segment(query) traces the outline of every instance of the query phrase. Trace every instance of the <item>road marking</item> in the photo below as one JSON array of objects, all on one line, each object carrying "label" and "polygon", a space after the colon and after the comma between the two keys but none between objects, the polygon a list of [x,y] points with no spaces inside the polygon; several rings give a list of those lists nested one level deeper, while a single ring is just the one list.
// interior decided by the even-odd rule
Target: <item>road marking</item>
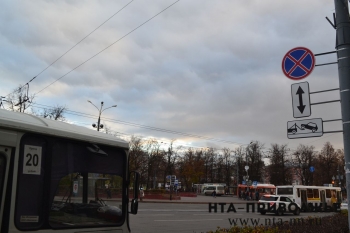
[{"label": "road marking", "polygon": [[150,214],[147,216],[172,216],[175,214]]},{"label": "road marking", "polygon": [[217,215],[215,216],[222,215],[244,215],[242,214],[224,214],[210,213],[212,214],[208,213],[210,214],[192,214],[197,216],[204,215]]},{"label": "road marking", "polygon": [[159,221],[163,222],[167,221],[176,222],[182,222],[180,221],[184,222],[199,221],[220,221],[224,219],[200,219],[196,220],[194,219],[192,220],[153,220],[155,221]]},{"label": "road marking", "polygon": [[157,212],[157,211],[160,212],[208,212],[208,210],[197,210],[199,209],[195,210],[197,209],[192,210],[176,209],[141,209],[141,210],[139,209],[138,211],[146,211],[144,212],[148,211],[146,212],[150,211]]}]

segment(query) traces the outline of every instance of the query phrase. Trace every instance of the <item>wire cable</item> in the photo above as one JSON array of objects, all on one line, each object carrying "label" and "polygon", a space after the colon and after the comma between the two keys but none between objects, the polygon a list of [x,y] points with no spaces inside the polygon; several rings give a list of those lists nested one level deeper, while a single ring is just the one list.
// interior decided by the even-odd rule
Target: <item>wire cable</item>
[{"label": "wire cable", "polygon": [[[130,126],[145,129],[150,130],[167,133],[194,138],[202,139],[210,141],[214,141],[223,143],[232,144],[244,145],[246,144],[231,141],[227,140],[217,139],[218,138],[209,137],[193,134],[177,131],[166,129],[150,126],[135,123],[107,118],[101,117],[101,120],[103,120],[107,122]],[[65,110],[66,113],[69,114],[88,118],[95,119],[97,118],[97,116],[85,113],[74,111],[69,110]],[[55,107],[35,103],[34,105],[33,103],[33,107],[39,108],[43,108],[47,107],[51,109]]]},{"label": "wire cable", "polygon": [[36,93],[37,94],[41,92],[52,85],[66,76],[78,68],[94,58],[112,46],[126,37],[133,32],[147,23],[165,11],[171,7],[175,4],[181,0],[177,0],[177,1],[173,3],[161,11],[144,22],[117,40],[91,57],[80,64],[71,70],[54,81]]},{"label": "wire cable", "polygon": [[[40,72],[36,75],[29,81],[27,83],[20,87],[18,88],[21,88],[28,84],[36,78],[45,71],[59,60],[68,53],[79,44],[92,34],[103,25],[111,19],[125,8],[135,0],[131,0],[130,2],[125,5],[119,10],[111,16],[96,28],[88,34],[73,46],[60,56],[45,68]],[[8,96],[13,93],[13,92],[7,95],[5,96]]]}]

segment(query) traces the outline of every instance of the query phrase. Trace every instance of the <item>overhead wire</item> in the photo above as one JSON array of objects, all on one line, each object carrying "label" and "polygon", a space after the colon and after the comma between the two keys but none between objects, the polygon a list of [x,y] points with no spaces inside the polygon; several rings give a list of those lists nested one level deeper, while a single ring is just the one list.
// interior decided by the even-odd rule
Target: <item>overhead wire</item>
[{"label": "overhead wire", "polygon": [[150,21],[168,9],[181,0],[178,0],[168,6],[164,9],[147,20],[138,26],[136,27],[126,34],[111,44],[97,53],[80,64],[54,81],[36,93],[37,94],[41,92],[52,85],[66,76],[83,65],[97,56],[109,48],[123,39]]},{"label": "overhead wire", "polygon": [[[125,8],[135,0],[132,0],[125,5],[119,10],[102,23],[92,31],[84,37],[78,42],[73,46],[70,48],[55,60],[51,63],[49,65],[36,75],[30,80],[25,84],[22,86],[18,88],[21,88],[25,86],[25,85],[29,85],[29,83],[33,81],[35,79],[41,74],[54,64],[68,53],[73,49],[79,44],[92,34],[103,25],[111,19]],[[5,96],[8,96],[15,92],[13,92],[9,94]]]},{"label": "overhead wire", "polygon": [[[135,123],[119,120],[117,120],[109,118],[101,117],[101,120],[105,120],[107,122],[115,123],[139,128],[151,130],[161,132],[179,135],[181,136],[185,136],[193,138],[204,139],[204,140],[213,141],[230,144],[244,145],[246,144],[231,141],[227,140],[217,139],[218,138],[209,137],[193,134],[177,131],[166,129],[150,126]],[[68,114],[95,119],[96,119],[97,116],[85,113],[70,110],[66,110],[64,111]],[[34,107],[43,108],[47,107],[52,109],[54,107],[46,105],[34,103],[33,105]]]}]

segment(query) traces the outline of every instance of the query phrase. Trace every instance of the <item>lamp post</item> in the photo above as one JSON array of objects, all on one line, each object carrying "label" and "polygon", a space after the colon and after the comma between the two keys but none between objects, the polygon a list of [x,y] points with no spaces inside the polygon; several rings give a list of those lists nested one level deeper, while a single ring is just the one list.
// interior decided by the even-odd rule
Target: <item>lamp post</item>
[{"label": "lamp post", "polygon": [[247,190],[249,190],[248,182],[249,180],[248,169],[249,171],[249,166],[245,166],[245,169],[247,173],[246,177],[245,175],[246,180]]},{"label": "lamp post", "polygon": [[[237,188],[239,184],[239,170],[238,161],[238,157],[236,153],[234,157],[236,158],[236,172],[237,180],[236,178]],[[233,150],[232,152],[234,152]]]},{"label": "lamp post", "polygon": [[88,102],[92,104],[99,112],[98,120],[97,125],[97,127],[96,124],[92,124],[93,127],[98,129],[97,130],[98,132],[100,128],[103,128],[103,126],[104,125],[100,124],[100,119],[102,112],[108,109],[113,107],[117,107],[117,105],[113,105],[107,108],[104,108],[103,110],[103,106],[104,102],[101,102],[101,105],[99,109],[96,105],[94,105],[89,99]]}]

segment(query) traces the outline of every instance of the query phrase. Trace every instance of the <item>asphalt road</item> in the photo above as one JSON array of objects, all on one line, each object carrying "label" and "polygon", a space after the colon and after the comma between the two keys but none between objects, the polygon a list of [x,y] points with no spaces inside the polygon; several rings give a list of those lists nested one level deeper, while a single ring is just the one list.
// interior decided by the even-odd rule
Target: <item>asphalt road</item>
[{"label": "asphalt road", "polygon": [[[263,225],[275,222],[288,221],[297,218],[311,216],[325,216],[333,213],[303,213],[299,217],[291,214],[285,214],[282,216],[278,216],[271,214],[262,215],[256,212],[254,214],[251,209],[247,214],[246,203],[234,197],[219,197],[215,198],[211,197],[200,196],[196,198],[183,198],[181,201],[156,203],[151,200],[139,203],[139,211],[137,215],[130,215],[131,229],[132,233],[159,233],[163,232],[172,233],[196,233],[207,232],[211,230],[215,231],[219,225],[222,228],[229,228],[235,224],[240,225],[244,224],[244,220],[249,225],[257,224]],[[213,206],[217,203],[217,212],[215,213],[213,207],[211,214],[209,211],[209,202]],[[233,211],[227,212],[230,202],[234,205],[236,212]],[[224,211],[221,213],[221,207],[218,203],[228,203],[222,206]]]}]

